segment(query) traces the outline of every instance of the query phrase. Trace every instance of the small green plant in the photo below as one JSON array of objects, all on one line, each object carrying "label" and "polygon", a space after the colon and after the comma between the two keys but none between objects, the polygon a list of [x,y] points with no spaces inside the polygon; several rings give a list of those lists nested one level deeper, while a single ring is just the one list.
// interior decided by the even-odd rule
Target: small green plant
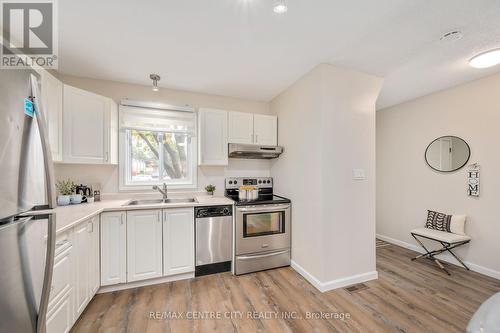
[{"label": "small green plant", "polygon": [[58,191],[61,195],[69,195],[73,194],[76,186],[73,181],[72,181],[69,179],[66,180],[58,181],[56,185],[56,187]]},{"label": "small green plant", "polygon": [[210,184],[206,186],[205,189],[206,192],[213,195],[216,189],[215,185]]}]

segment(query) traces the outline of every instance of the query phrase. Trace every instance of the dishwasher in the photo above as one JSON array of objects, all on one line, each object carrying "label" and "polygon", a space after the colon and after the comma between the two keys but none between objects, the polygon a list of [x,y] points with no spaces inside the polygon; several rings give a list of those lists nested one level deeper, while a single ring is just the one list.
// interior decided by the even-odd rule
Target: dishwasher
[{"label": "dishwasher", "polygon": [[229,205],[223,206],[195,207],[195,231],[196,257],[195,276],[200,276],[222,272],[231,271],[231,264],[233,253],[233,234],[232,230],[233,220],[233,207]]}]

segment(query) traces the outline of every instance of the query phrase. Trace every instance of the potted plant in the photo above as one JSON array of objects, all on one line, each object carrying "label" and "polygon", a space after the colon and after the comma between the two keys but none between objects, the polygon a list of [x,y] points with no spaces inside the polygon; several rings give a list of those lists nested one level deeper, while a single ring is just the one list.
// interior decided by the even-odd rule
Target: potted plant
[{"label": "potted plant", "polygon": [[216,189],[215,185],[210,184],[205,187],[205,190],[208,194],[213,196]]},{"label": "potted plant", "polygon": [[61,206],[69,205],[71,196],[74,193],[75,185],[70,179],[66,180],[58,181],[56,185],[57,191],[60,193],[57,197],[57,203],[60,207]]}]

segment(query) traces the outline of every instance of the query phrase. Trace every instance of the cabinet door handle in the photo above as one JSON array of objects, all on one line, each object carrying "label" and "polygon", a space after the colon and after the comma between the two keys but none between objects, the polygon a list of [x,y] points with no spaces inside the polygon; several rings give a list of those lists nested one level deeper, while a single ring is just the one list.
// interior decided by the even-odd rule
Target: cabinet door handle
[{"label": "cabinet door handle", "polygon": [[125,215],[121,214],[120,223],[122,226],[124,222],[123,216]]},{"label": "cabinet door handle", "polygon": [[108,162],[109,162],[109,154],[107,151],[105,154],[105,161]]},{"label": "cabinet door handle", "polygon": [[88,223],[87,229],[88,233],[93,233],[93,224],[90,220]]},{"label": "cabinet door handle", "polygon": [[69,244],[69,240],[64,240],[64,241],[56,243],[56,249],[57,249],[67,244],[68,242]]},{"label": "cabinet door handle", "polygon": [[162,213],[158,212],[157,215],[157,221],[160,222],[160,214]]}]

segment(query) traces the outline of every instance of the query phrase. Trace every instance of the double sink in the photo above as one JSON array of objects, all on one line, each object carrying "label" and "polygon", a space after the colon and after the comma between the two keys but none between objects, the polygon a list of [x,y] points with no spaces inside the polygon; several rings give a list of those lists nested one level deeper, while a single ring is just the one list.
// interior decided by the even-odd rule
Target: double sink
[{"label": "double sink", "polygon": [[193,203],[197,201],[193,198],[170,198],[168,199],[159,199],[139,200],[133,200],[126,204],[126,206],[130,206],[149,205],[159,204],[180,203]]}]

